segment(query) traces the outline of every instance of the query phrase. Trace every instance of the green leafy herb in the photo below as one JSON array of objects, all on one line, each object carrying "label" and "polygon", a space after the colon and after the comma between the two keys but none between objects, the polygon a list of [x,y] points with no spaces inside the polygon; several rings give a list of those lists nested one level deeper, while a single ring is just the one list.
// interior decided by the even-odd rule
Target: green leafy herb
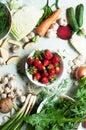
[{"label": "green leafy herb", "polygon": [[26,130],[34,130],[34,129],[31,125],[27,125]]},{"label": "green leafy herb", "polygon": [[20,7],[21,9],[22,4],[22,0],[6,0],[7,3],[10,9],[13,10],[17,11]]},{"label": "green leafy herb", "polygon": [[59,8],[58,3],[59,0],[56,0],[55,5],[56,8],[58,9]]},{"label": "green leafy herb", "polygon": [[59,0],[55,0],[55,3],[51,5],[53,6],[50,7],[55,6],[56,10],[57,9],[59,8],[58,4]]},{"label": "green leafy herb", "polygon": [[30,116],[25,117],[25,121],[30,124],[34,127],[34,130],[69,130],[73,129],[76,124],[82,122],[80,121],[84,121],[86,118],[86,77],[83,77],[80,82],[80,87],[77,92],[75,96],[74,97],[75,100],[73,101],[74,100],[70,100],[63,98],[59,98],[58,101],[56,97],[54,97],[54,96],[48,99],[40,113],[34,114]]},{"label": "green leafy herb", "polygon": [[57,77],[53,76],[50,81],[52,83],[57,79],[55,78]]},{"label": "green leafy herb", "polygon": [[4,4],[0,3],[0,37],[2,37],[6,30],[8,26],[8,14],[6,10],[6,8]]},{"label": "green leafy herb", "polygon": [[31,40],[36,43],[37,41],[38,43],[39,36],[38,35],[36,36]]},{"label": "green leafy herb", "polygon": [[50,6],[49,5],[45,5],[43,8],[44,13],[43,14],[41,18],[39,20],[37,25],[40,25],[42,22],[43,21],[49,17],[53,12]]}]

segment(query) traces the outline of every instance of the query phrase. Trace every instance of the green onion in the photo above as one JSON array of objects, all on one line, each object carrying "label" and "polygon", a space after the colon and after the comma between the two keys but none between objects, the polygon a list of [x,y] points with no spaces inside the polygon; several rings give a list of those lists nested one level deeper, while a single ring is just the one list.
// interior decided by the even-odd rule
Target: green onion
[{"label": "green onion", "polygon": [[30,94],[28,94],[27,98],[23,106],[20,110],[14,117],[14,118],[11,119],[5,124],[1,127],[1,130],[20,130],[22,127],[24,123],[24,122],[23,118],[29,114],[30,114],[31,111],[35,103],[36,99],[36,95]]}]

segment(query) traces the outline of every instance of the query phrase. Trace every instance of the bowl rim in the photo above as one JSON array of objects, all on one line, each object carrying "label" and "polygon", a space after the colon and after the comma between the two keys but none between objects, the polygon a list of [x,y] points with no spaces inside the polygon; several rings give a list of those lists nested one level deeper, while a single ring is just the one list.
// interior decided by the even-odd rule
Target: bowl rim
[{"label": "bowl rim", "polygon": [[[54,99],[55,100],[59,100],[57,99],[61,98],[75,102],[75,100],[73,98],[66,94],[62,94],[58,96],[59,97],[55,96]],[[46,104],[49,99],[49,97],[46,97],[45,99],[41,101],[37,109],[37,113],[41,113],[40,112],[44,106],[45,104],[45,102]]]},{"label": "bowl rim", "polygon": [[5,3],[1,2],[0,3],[4,5],[4,6],[7,10],[8,16],[8,20],[10,20],[9,23],[10,23],[8,29],[4,35],[0,38],[0,40],[4,40],[7,36],[9,33],[11,29],[12,23],[12,16],[11,12],[9,8]]},{"label": "bowl rim", "polygon": [[[56,79],[53,83],[49,84],[51,83],[45,84],[43,84],[39,82],[32,79],[32,75],[27,71],[28,65],[26,61],[25,63],[25,71],[28,78],[31,82],[38,86],[43,87],[47,87],[45,86],[52,87],[55,83],[59,83],[61,80],[63,76],[64,72],[64,63],[62,57],[60,57],[62,65],[62,71],[58,78],[59,79]],[[35,50],[34,50],[26,57],[28,58],[32,56],[33,56],[33,55],[36,50],[40,50],[38,51],[45,50],[49,50],[54,53],[54,52],[58,54],[60,56],[59,52],[53,50],[47,49],[37,49]]]}]

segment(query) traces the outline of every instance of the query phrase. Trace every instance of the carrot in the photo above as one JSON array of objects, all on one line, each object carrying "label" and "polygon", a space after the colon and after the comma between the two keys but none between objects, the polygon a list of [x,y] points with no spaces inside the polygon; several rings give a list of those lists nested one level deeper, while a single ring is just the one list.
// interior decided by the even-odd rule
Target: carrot
[{"label": "carrot", "polygon": [[58,9],[51,15],[46,19],[37,27],[36,32],[39,36],[44,36],[49,28],[53,22],[54,21],[56,20],[59,15],[61,11],[60,7],[59,9]]}]

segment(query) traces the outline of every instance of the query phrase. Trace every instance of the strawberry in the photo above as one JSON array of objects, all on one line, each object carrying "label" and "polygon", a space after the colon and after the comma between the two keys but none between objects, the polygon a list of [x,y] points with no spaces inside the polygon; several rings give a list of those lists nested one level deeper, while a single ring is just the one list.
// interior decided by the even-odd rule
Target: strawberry
[{"label": "strawberry", "polygon": [[49,61],[53,56],[53,55],[51,51],[49,50],[45,50],[44,54],[44,58],[48,59]]},{"label": "strawberry", "polygon": [[27,63],[30,65],[34,64],[33,63],[33,59],[34,58],[30,57],[27,59]]},{"label": "strawberry", "polygon": [[45,59],[43,61],[43,65],[46,66],[50,65],[49,64],[49,60]]},{"label": "strawberry", "polygon": [[47,69],[51,69],[55,67],[54,66],[52,63],[50,63],[47,68]]},{"label": "strawberry", "polygon": [[38,69],[34,66],[31,66],[28,68],[28,72],[33,75],[33,74],[37,73]]},{"label": "strawberry", "polygon": [[55,74],[55,68],[50,69],[48,70],[49,74],[54,76]]},{"label": "strawberry", "polygon": [[44,84],[48,83],[49,81],[47,77],[42,77],[41,82]]},{"label": "strawberry", "polygon": [[57,53],[53,53],[49,50],[44,50],[40,51],[36,51],[33,56],[28,58],[27,61],[28,67],[28,71],[31,75],[32,73],[33,80],[35,80],[39,82],[44,84],[51,83],[56,80],[56,76],[59,75],[62,70],[61,64],[61,60],[58,54]]},{"label": "strawberry", "polygon": [[59,38],[66,40],[70,39],[72,35],[72,31],[69,25],[65,26],[59,26],[59,28],[57,30],[57,34]]},{"label": "strawberry", "polygon": [[41,64],[41,61],[38,59],[34,59],[33,63],[34,61],[34,66],[38,66],[37,67]]},{"label": "strawberry", "polygon": [[34,57],[37,59],[43,60],[43,50],[39,51],[41,50],[36,50],[34,54]]},{"label": "strawberry", "polygon": [[55,70],[56,75],[57,74],[61,73],[61,68],[60,67],[56,67]]},{"label": "strawberry", "polygon": [[45,68],[42,64],[41,62],[38,67],[37,65],[39,71],[46,69]]},{"label": "strawberry", "polygon": [[54,82],[56,80],[55,76],[51,75],[48,76],[49,82],[53,83],[51,82]]},{"label": "strawberry", "polygon": [[54,76],[49,74],[48,78],[49,80],[50,81],[53,77]]},{"label": "strawberry", "polygon": [[57,62],[60,62],[60,60],[59,56],[55,55],[54,55],[52,59],[52,63],[55,65],[59,63]]},{"label": "strawberry", "polygon": [[48,70],[43,70],[42,73],[42,77],[47,77],[49,75],[47,71]]},{"label": "strawberry", "polygon": [[34,73],[33,79],[39,81],[41,77],[40,73],[36,73],[35,75]]}]

